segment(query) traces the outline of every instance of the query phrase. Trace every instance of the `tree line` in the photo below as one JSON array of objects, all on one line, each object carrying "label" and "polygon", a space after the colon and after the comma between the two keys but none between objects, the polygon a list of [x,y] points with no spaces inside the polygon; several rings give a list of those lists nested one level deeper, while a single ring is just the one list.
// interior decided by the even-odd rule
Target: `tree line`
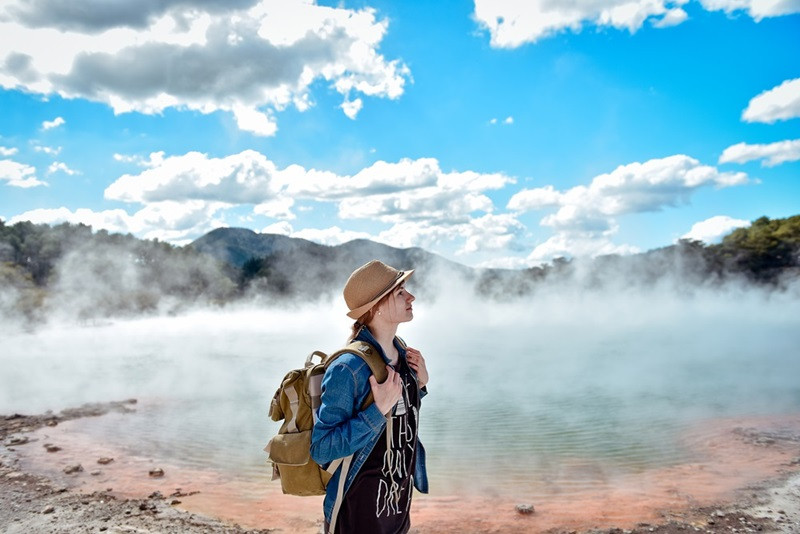
[{"label": "tree line", "polygon": [[[326,270],[324,258],[311,262],[308,254],[295,251],[251,258],[239,266],[218,260],[189,246],[176,246],[157,240],[143,240],[128,234],[111,233],[81,224],[45,225],[22,221],[9,226],[0,219],[0,315],[20,315],[33,320],[55,309],[61,309],[79,317],[103,317],[177,308],[197,303],[222,305],[254,293],[274,299],[305,297],[318,290],[322,278],[328,281],[334,275]],[[587,260],[557,259],[548,264],[521,270],[486,269],[461,271],[466,283],[474,283],[480,294],[497,297],[516,297],[535,292],[541,284],[558,281],[590,287],[601,286],[611,280],[621,280],[626,284],[654,285],[668,277],[686,285],[714,285],[736,280],[780,289],[800,279],[800,215],[781,219],[758,218],[748,227],[734,230],[717,244],[707,245],[699,241],[681,240],[673,245],[630,256],[609,255]],[[304,275],[301,263],[321,266]]]}]

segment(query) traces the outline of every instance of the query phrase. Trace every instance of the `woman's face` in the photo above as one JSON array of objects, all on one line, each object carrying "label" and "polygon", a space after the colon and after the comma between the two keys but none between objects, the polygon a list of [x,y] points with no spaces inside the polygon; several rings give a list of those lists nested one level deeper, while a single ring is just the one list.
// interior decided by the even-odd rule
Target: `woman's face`
[{"label": "woman's face", "polygon": [[412,303],[416,298],[406,289],[404,283],[399,286],[391,292],[388,298],[378,306],[378,310],[379,316],[392,323],[401,323],[413,320],[413,312]]}]

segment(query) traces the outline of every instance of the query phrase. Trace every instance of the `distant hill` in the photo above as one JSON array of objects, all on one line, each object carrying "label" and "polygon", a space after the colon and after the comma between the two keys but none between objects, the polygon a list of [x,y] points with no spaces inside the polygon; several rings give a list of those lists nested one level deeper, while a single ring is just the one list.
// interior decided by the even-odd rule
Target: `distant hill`
[{"label": "distant hill", "polygon": [[435,298],[445,282],[493,299],[527,298],[543,289],[591,291],[600,287],[613,290],[659,286],[689,293],[696,287],[715,288],[731,283],[755,285],[779,291],[790,290],[800,293],[800,215],[781,219],[758,218],[748,227],[734,230],[718,244],[708,245],[698,241],[680,240],[676,244],[629,256],[613,255],[572,260],[557,258],[548,264],[520,270],[470,268],[419,248],[397,248],[362,239],[335,246],[320,245],[306,240],[236,228],[219,228],[181,248],[156,240],[148,240],[67,223],[51,226],[22,221],[8,226],[0,218],[0,321],[14,318],[36,323],[58,313],[83,319],[161,312],[176,312],[193,305],[221,305],[254,296],[271,301],[306,300],[325,294],[339,294],[352,270],[372,259],[379,259],[400,269],[416,268],[413,288],[423,298]]},{"label": "distant hill", "polygon": [[[373,259],[378,259],[399,269],[415,269],[433,271],[444,269],[470,279],[475,278],[476,270],[451,261],[417,247],[401,249],[363,239],[354,240],[337,246],[320,245],[307,240],[272,234],[260,234],[248,229],[238,228],[219,228],[190,243],[191,248],[241,269],[243,286],[252,281],[268,292],[286,295],[294,295],[334,291],[340,291],[351,271]],[[420,279],[415,285],[424,284]]]}]

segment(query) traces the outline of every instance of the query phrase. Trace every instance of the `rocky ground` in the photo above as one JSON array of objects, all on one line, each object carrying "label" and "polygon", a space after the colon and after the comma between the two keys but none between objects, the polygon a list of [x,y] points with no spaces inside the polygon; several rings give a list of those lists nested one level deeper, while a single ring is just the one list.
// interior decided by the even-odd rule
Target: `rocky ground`
[{"label": "rocky ground", "polygon": [[0,529],[5,533],[48,533],[69,534],[105,532],[110,533],[193,533],[259,534],[273,532],[269,529],[249,530],[214,519],[180,511],[172,506],[178,496],[164,496],[157,492],[144,499],[119,499],[107,491],[88,494],[77,493],[54,484],[51,480],[22,471],[14,454],[14,447],[24,445],[27,433],[45,426],[54,426],[64,421],[81,417],[96,416],[113,411],[130,411],[136,400],[88,405],[54,414],[27,416],[16,414],[0,417],[0,491]]},{"label": "rocky ground", "polygon": [[[114,411],[130,412],[137,401],[127,401],[87,405],[53,414],[0,416],[0,529],[6,533],[190,533],[262,533],[283,531],[279,529],[250,530],[212,518],[183,511],[175,507],[181,495],[162,495],[158,491],[143,499],[123,499],[112,495],[112,488],[90,494],[75,492],[49,479],[23,471],[15,454],[15,447],[25,445],[28,433],[45,426],[54,426],[64,421],[81,417],[98,416]],[[665,514],[663,522],[650,524],[642,523],[633,528],[623,529],[616,528],[584,531],[550,530],[547,534],[629,534],[744,533],[753,532],[791,534],[800,534],[800,475],[796,469],[787,469],[782,478],[766,482],[760,486],[748,488],[740,502],[713,507],[697,508]],[[761,444],[780,441],[800,444],[800,436],[751,432],[743,437]],[[519,514],[535,514],[533,507],[517,509]],[[469,527],[463,526],[451,532],[469,532]],[[800,456],[793,461],[792,467],[800,468]]]}]

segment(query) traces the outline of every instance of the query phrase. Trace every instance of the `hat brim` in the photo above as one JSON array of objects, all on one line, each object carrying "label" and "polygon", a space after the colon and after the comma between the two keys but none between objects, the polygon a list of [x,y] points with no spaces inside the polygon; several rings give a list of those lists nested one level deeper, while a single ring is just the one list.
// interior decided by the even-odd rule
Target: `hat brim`
[{"label": "hat brim", "polygon": [[371,309],[375,304],[401,284],[412,275],[414,271],[413,269],[408,271],[404,271],[402,275],[396,279],[392,285],[371,301],[355,309],[348,312],[347,316],[353,319],[358,319]]}]

